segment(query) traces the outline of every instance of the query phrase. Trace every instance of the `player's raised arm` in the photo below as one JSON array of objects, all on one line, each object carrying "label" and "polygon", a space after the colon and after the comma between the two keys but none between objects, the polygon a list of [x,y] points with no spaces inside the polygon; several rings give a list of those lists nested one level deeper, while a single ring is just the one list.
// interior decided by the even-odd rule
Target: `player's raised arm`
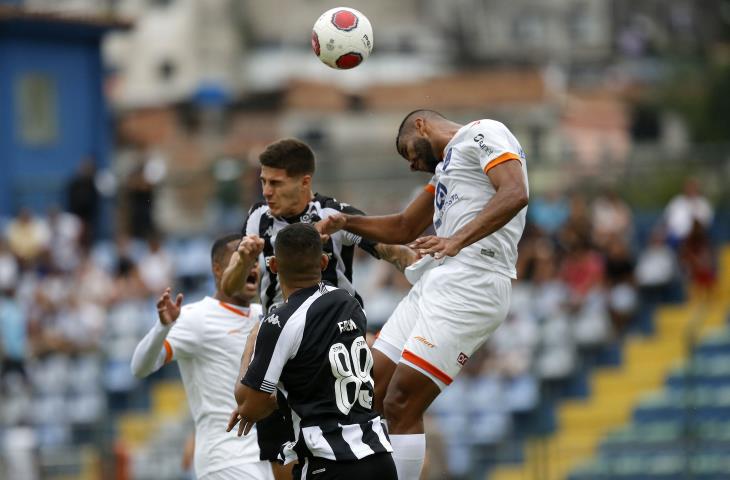
[{"label": "player's raised arm", "polygon": [[178,294],[173,303],[171,296],[171,290],[169,286],[157,302],[157,308],[159,320],[141,341],[136,348],[131,361],[131,367],[133,374],[139,378],[145,377],[157,370],[172,359],[170,347],[165,344],[166,338],[172,326],[178,318],[180,314],[183,298],[183,294]]},{"label": "player's raised arm", "polygon": [[488,170],[487,174],[496,191],[495,195],[489,200],[481,211],[468,223],[449,238],[430,236],[420,238],[410,245],[422,255],[432,254],[437,258],[445,256],[455,256],[463,248],[493,233],[505,225],[528,204],[528,191],[521,165],[518,160],[511,160],[500,164]]},{"label": "player's raised arm", "polygon": [[321,234],[330,235],[339,230],[346,230],[371,240],[387,244],[403,244],[413,241],[431,224],[433,213],[433,194],[429,191],[424,191],[410,203],[404,211],[396,214],[381,216],[367,216],[343,214],[330,216],[315,225]]},{"label": "player's raised arm", "polygon": [[232,254],[230,261],[223,274],[221,281],[221,288],[226,295],[233,296],[244,287],[247,278],[259,255],[263,249],[264,244],[264,240],[254,235],[248,235],[243,237],[236,252]]}]

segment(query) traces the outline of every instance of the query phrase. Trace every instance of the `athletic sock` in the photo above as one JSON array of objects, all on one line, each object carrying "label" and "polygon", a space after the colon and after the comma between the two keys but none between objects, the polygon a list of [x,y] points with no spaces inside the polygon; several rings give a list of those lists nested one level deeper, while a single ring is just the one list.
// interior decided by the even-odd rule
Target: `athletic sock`
[{"label": "athletic sock", "polygon": [[399,480],[418,480],[424,462],[426,441],[425,440],[425,434],[421,433],[422,434],[390,435],[390,442],[394,449],[393,458],[398,475]]}]

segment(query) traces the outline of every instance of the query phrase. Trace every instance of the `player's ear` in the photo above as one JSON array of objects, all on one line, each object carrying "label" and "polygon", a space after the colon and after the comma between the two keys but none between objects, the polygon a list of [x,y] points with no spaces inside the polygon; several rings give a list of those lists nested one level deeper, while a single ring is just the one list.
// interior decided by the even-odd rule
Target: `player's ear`
[{"label": "player's ear", "polygon": [[324,271],[327,267],[329,263],[329,256],[323,253],[321,257],[321,270]]},{"label": "player's ear", "polygon": [[306,174],[301,177],[301,183],[303,187],[311,187],[312,177],[310,174]]},{"label": "player's ear", "polygon": [[268,265],[270,270],[274,273],[278,273],[278,263],[276,259],[277,258],[273,256],[269,258]]},{"label": "player's ear", "polygon": [[219,279],[222,278],[223,273],[225,269],[225,267],[219,264],[221,263],[217,262],[214,262],[212,266],[212,271],[215,279]]},{"label": "player's ear", "polygon": [[426,123],[425,119],[419,117],[414,120],[414,126],[419,135],[424,136],[426,136]]}]

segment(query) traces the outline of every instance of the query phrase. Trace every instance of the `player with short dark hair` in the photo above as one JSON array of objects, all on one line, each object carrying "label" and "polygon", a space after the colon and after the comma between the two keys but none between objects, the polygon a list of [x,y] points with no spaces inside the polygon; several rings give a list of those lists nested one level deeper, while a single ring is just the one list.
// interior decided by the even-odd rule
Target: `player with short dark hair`
[{"label": "player with short dark hair", "polygon": [[[391,436],[399,477],[403,480],[419,478],[425,452],[423,415],[428,406],[459,372],[468,359],[503,321],[509,308],[512,278],[516,278],[517,245],[524,229],[528,194],[526,157],[518,141],[505,125],[494,120],[482,119],[463,125],[450,121],[437,112],[420,109],[407,114],[399,128],[396,143],[398,153],[409,162],[411,170],[432,172],[434,176],[422,193],[401,213],[376,217],[339,214],[324,219],[317,227],[323,235],[344,229],[382,243],[410,243],[424,257],[405,271],[413,287],[389,318],[374,345],[375,375],[378,381],[375,397],[376,409],[384,413]],[[418,238],[431,223],[437,234]]]},{"label": "player with short dark hair", "polygon": [[315,159],[314,154],[309,146],[305,143],[297,139],[292,138],[288,138],[277,141],[271,144],[260,154],[259,158],[261,165],[266,167],[285,170],[288,176],[293,177],[304,175],[313,175],[315,171]]},{"label": "player with short dark hair", "polygon": [[[265,242],[260,263],[262,270],[260,293],[261,301],[266,312],[282,300],[277,274],[269,268],[267,259],[273,255],[273,244],[278,232],[286,226],[297,222],[315,223],[331,215],[345,213],[352,215],[364,215],[362,211],[334,198],[312,192],[312,176],[314,172],[314,153],[305,143],[295,139],[283,139],[268,145],[260,156],[262,192],[265,200],[252,206],[244,223],[242,235],[258,235]],[[352,264],[356,245],[374,257],[388,261],[401,271],[416,259],[416,253],[407,247],[374,242],[348,232],[336,232],[324,244],[324,251],[332,257],[326,270],[322,273],[323,279],[347,291],[360,299],[352,284]],[[239,289],[246,276],[246,270],[236,263],[234,254],[234,260],[224,273],[222,285],[224,291],[231,292]]]},{"label": "player with short dark hair", "polygon": [[[296,479],[371,479],[388,480],[398,478],[390,452],[392,448],[378,415],[372,409],[374,385],[371,373],[373,358],[365,340],[366,317],[360,305],[347,291],[322,283],[322,273],[330,258],[323,252],[320,235],[312,225],[297,223],[284,228],[278,233],[270,266],[279,276],[285,302],[263,318],[255,339],[250,337],[241,364],[241,383],[236,386],[235,394],[239,407],[231,416],[229,431],[239,422],[239,435],[248,431],[254,423],[270,414],[277,407],[273,394],[277,388],[286,396],[293,417],[296,431],[295,441],[282,445],[279,459],[287,463],[298,460],[300,470]],[[251,265],[263,247],[263,240],[255,236],[247,236],[242,241],[238,251],[244,265]]]},{"label": "player with short dark hair", "polygon": [[[345,213],[362,216],[362,211],[336,199],[312,191],[312,179],[315,169],[315,156],[309,146],[300,140],[289,138],[272,142],[260,155],[262,192],[265,200],[252,206],[249,211],[242,230],[242,235],[255,235],[263,239],[264,245],[259,261],[261,271],[260,298],[266,313],[284,301],[277,274],[270,267],[269,260],[274,254],[274,243],[279,232],[288,225],[300,222],[313,223],[334,214]],[[355,246],[359,247],[374,257],[388,261],[401,271],[416,259],[415,252],[405,246],[377,243],[346,232],[339,232],[330,236],[323,247],[330,260],[321,274],[324,280],[347,291],[362,302],[352,283],[352,268]],[[274,461],[281,444],[293,438],[293,426],[284,398],[279,399],[283,407],[257,425],[261,458]],[[237,291],[245,280],[248,273],[247,267],[241,263],[238,254],[234,254],[231,261],[223,276],[222,287],[225,292]],[[277,479],[287,474],[275,468]]]},{"label": "player with short dark hair", "polygon": [[235,403],[230,394],[230,388],[236,381],[236,370],[239,364],[242,347],[251,331],[257,326],[262,311],[260,305],[250,302],[257,294],[258,270],[255,264],[250,265],[242,288],[228,296],[220,288],[221,274],[240,243],[240,234],[227,234],[216,239],[211,250],[211,263],[217,291],[214,295],[184,306],[182,293],[173,300],[169,287],[157,302],[158,318],[153,327],[137,346],[131,361],[132,372],[138,377],[146,377],[172,360],[178,363],[195,427],[194,465],[197,478],[204,480],[227,480],[232,479],[273,480],[272,465],[262,460],[256,434],[242,441],[226,434],[223,427]]}]

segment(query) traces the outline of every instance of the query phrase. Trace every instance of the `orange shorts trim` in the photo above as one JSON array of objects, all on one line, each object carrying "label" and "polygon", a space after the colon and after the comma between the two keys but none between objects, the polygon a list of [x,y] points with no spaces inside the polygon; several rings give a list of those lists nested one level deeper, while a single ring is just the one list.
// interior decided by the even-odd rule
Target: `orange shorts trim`
[{"label": "orange shorts trim", "polygon": [[404,349],[402,353],[402,358],[429,373],[447,385],[451,384],[453,380],[445,373],[433,365],[409,351]]},{"label": "orange shorts trim", "polygon": [[432,184],[427,184],[424,188],[424,190],[431,193],[431,194],[435,194],[435,186],[431,185]]},{"label": "orange shorts trim", "polygon": [[498,165],[511,160],[515,160],[520,161],[520,158],[515,154],[510,152],[506,152],[492,160],[484,169],[484,172],[487,173],[490,169],[495,167]]},{"label": "orange shorts trim", "polygon": [[163,345],[165,349],[166,353],[164,363],[167,364],[171,362],[173,357],[173,352],[172,348],[170,344],[167,340],[164,340]]}]

